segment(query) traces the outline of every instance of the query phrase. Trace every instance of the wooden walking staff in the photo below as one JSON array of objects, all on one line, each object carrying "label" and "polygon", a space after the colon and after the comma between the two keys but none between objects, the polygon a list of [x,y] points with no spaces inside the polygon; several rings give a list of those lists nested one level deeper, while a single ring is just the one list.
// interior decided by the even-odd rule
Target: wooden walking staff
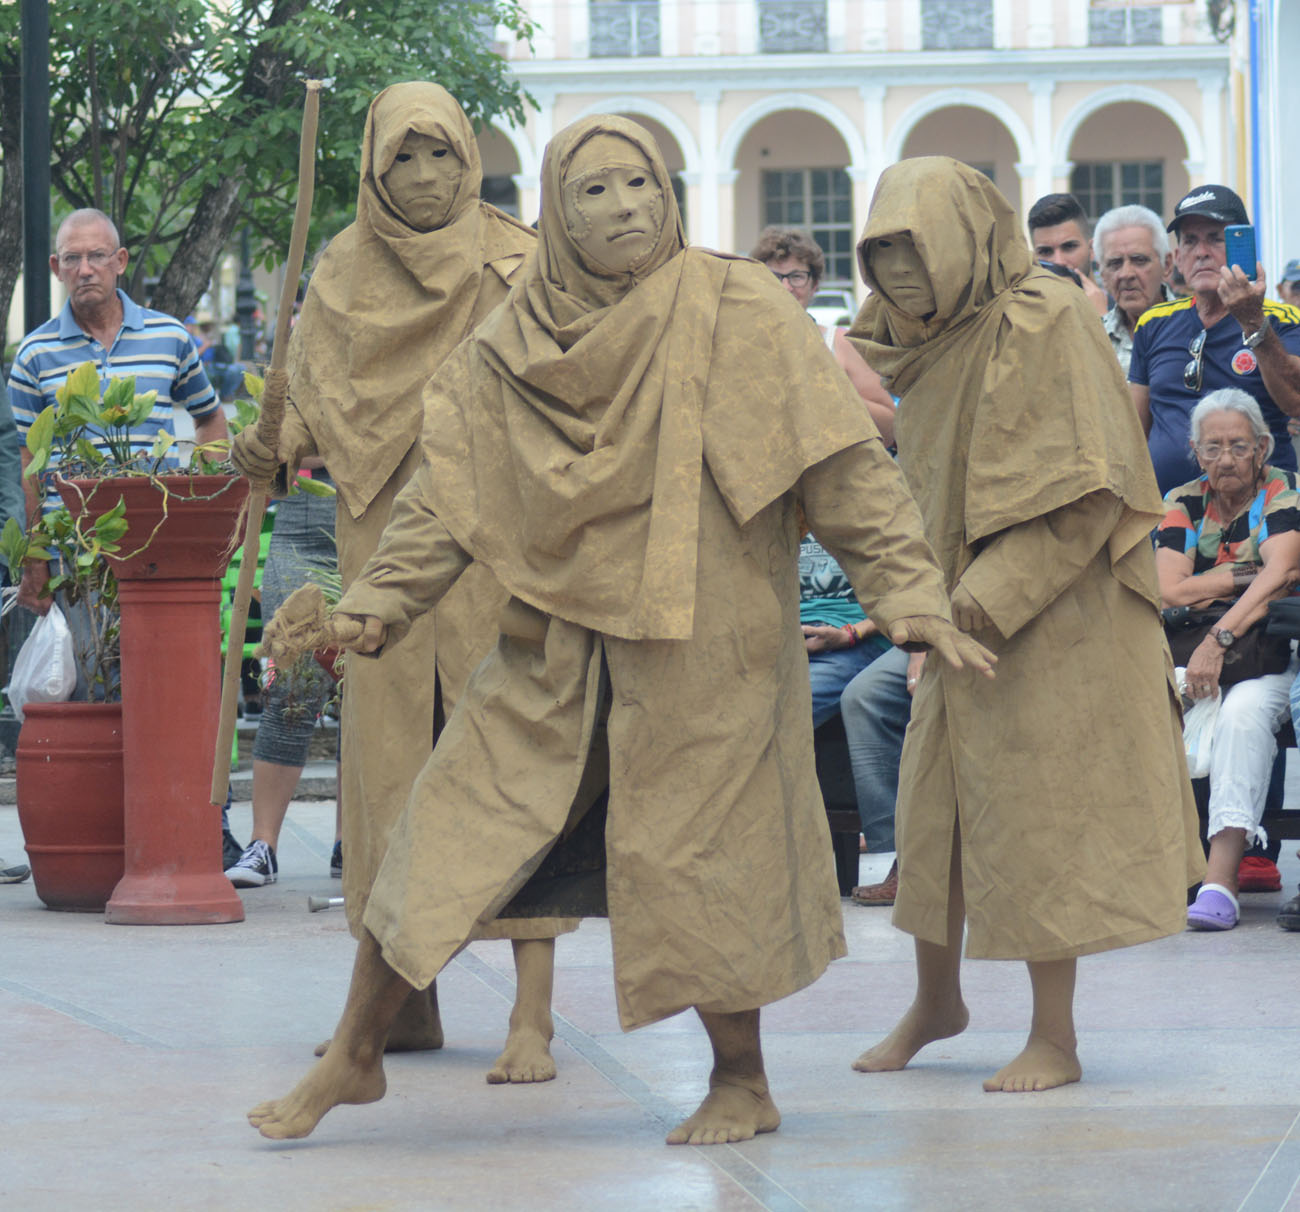
[{"label": "wooden walking staff", "polygon": [[[277,450],[287,396],[288,376],[285,368],[292,312],[303,264],[314,186],[314,161],[321,81],[307,80],[300,141],[299,186],[284,280],[277,313],[270,361],[257,426],[258,439],[270,450]],[[260,534],[271,483],[250,483],[241,565],[231,615],[223,680],[219,729],[214,756],[211,803],[224,805],[228,790],[244,634],[260,548]]]}]

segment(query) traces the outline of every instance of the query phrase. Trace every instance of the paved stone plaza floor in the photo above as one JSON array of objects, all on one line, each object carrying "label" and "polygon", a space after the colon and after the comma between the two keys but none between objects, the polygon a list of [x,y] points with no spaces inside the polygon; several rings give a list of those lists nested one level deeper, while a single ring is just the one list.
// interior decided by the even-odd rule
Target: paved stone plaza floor
[{"label": "paved stone plaza floor", "polygon": [[[106,926],[101,917],[45,911],[30,884],[0,887],[0,1208],[15,1212],[201,1209],[324,1212],[367,1209],[564,1210],[808,1209],[919,1212],[988,1209],[1278,1212],[1300,1206],[1300,935],[1275,928],[1274,911],[1300,880],[1294,842],[1283,850],[1284,893],[1246,897],[1243,925],[1226,935],[1185,935],[1081,961],[1077,1009],[1084,1082],[1040,1095],[984,1095],[979,1082],[1019,1049],[1029,1013],[1023,965],[968,962],[964,977],[972,1027],[961,1037],[932,1046],[904,1073],[861,1076],[848,1065],[895,1022],[912,992],[911,941],[891,928],[888,911],[844,906],[850,953],[811,988],[763,1012],[771,1084],[785,1120],[779,1132],[734,1147],[666,1148],[662,1137],[701,1097],[710,1057],[702,1030],[688,1015],[625,1036],[616,1024],[607,926],[592,920],[557,944],[557,1081],[533,1087],[488,1087],[483,1077],[504,1037],[513,984],[508,942],[474,944],[440,979],[446,1050],[389,1059],[389,1096],[377,1105],[335,1109],[306,1142],[267,1143],[244,1122],[245,1109],[292,1086],[336,1022],[354,953],[340,910],[308,914],[307,895],[338,893],[327,872],[334,803],[295,803],[282,838],[280,882],[243,893],[248,919],[239,925],[178,928]],[[0,857],[23,860],[15,809],[0,806]],[[237,837],[248,839],[249,808],[239,803],[232,814]],[[862,864],[866,879],[884,874],[876,858]]]}]

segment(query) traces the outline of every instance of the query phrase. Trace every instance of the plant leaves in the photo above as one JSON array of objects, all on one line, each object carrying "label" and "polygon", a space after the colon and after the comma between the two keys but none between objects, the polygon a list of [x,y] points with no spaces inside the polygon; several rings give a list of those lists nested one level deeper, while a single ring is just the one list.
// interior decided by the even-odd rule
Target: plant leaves
[{"label": "plant leaves", "polygon": [[337,495],[335,487],[322,481],[300,477],[294,477],[294,484],[295,491],[318,497],[332,497]]},{"label": "plant leaves", "polygon": [[28,539],[15,518],[11,516],[7,519],[3,528],[0,532],[0,554],[11,570],[17,569],[27,557],[29,546]]},{"label": "plant leaves", "polygon": [[27,431],[26,440],[27,451],[35,458],[44,454],[43,466],[48,460],[55,429],[56,409],[52,406],[47,406],[36,418]]},{"label": "plant leaves", "polygon": [[111,378],[103,396],[103,406],[105,410],[112,409],[121,410],[124,415],[131,405],[135,395],[135,375],[123,377],[115,376]]},{"label": "plant leaves", "polygon": [[100,399],[100,386],[98,373],[94,361],[87,361],[78,365],[56,391],[56,399],[60,405],[66,407],[70,401],[78,398],[92,400],[97,406]]},{"label": "plant leaves", "polygon": [[128,425],[133,428],[149,417],[155,407],[158,393],[155,389],[141,394],[134,395],[132,405],[128,411]]}]

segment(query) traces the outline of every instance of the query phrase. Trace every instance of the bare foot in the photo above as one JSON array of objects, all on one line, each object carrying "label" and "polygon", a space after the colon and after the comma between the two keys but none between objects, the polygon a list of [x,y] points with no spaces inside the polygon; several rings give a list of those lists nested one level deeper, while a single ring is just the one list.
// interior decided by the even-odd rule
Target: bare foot
[{"label": "bare foot", "polygon": [[372,1064],[349,1060],[340,1054],[330,1053],[313,1067],[299,1084],[286,1097],[261,1103],[248,1113],[248,1121],[264,1136],[271,1139],[296,1139],[309,1135],[324,1115],[333,1107],[342,1104],[362,1104],[377,1101],[387,1092],[381,1057],[377,1056]]},{"label": "bare foot", "polygon": [[862,1053],[852,1064],[853,1069],[863,1072],[895,1071],[904,1068],[921,1048],[932,1042],[960,1034],[968,1026],[969,1014],[965,1004],[959,1000],[954,1004],[943,1009],[914,1003],[891,1032],[883,1041]]},{"label": "bare foot", "polygon": [[780,1114],[771,1098],[765,1078],[749,1079],[713,1075],[710,1079],[710,1089],[697,1111],[669,1133],[665,1142],[670,1145],[683,1144],[700,1145],[732,1143],[750,1139],[757,1134],[776,1130],[781,1121]]},{"label": "bare foot", "polygon": [[551,1081],[556,1077],[556,1065],[548,1046],[554,1033],[549,1030],[544,1032],[531,1025],[512,1026],[503,1050],[486,1076],[488,1084],[523,1083]]},{"label": "bare foot", "polygon": [[990,1092],[1027,1092],[1040,1091],[1075,1082],[1081,1079],[1081,1067],[1074,1047],[1065,1049],[1044,1039],[1031,1037],[1022,1052],[983,1084],[984,1090]]},{"label": "bare foot", "polygon": [[[441,1049],[444,1045],[444,1036],[437,1002],[436,985],[430,985],[427,990],[414,990],[407,996],[389,1033],[384,1051],[390,1053]],[[314,1055],[321,1058],[327,1053],[331,1040],[325,1040],[315,1048]]]}]

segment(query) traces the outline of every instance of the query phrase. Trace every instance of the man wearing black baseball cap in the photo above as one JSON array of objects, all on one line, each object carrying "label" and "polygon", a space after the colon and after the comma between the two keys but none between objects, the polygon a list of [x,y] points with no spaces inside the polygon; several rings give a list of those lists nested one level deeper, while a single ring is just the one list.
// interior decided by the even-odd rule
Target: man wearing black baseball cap
[{"label": "man wearing black baseball cap", "polygon": [[1197,471],[1189,447],[1191,410],[1209,391],[1229,387],[1243,388],[1257,400],[1277,444],[1269,464],[1294,472],[1298,462],[1287,428],[1288,417],[1300,416],[1300,309],[1265,298],[1264,267],[1228,265],[1224,237],[1225,226],[1250,223],[1242,198],[1224,185],[1198,186],[1178,202],[1168,229],[1175,236],[1175,263],[1193,293],[1190,297],[1159,304],[1144,313],[1136,325],[1129,377],[1132,396],[1148,435],[1149,447],[1162,494],[1188,481]]}]

